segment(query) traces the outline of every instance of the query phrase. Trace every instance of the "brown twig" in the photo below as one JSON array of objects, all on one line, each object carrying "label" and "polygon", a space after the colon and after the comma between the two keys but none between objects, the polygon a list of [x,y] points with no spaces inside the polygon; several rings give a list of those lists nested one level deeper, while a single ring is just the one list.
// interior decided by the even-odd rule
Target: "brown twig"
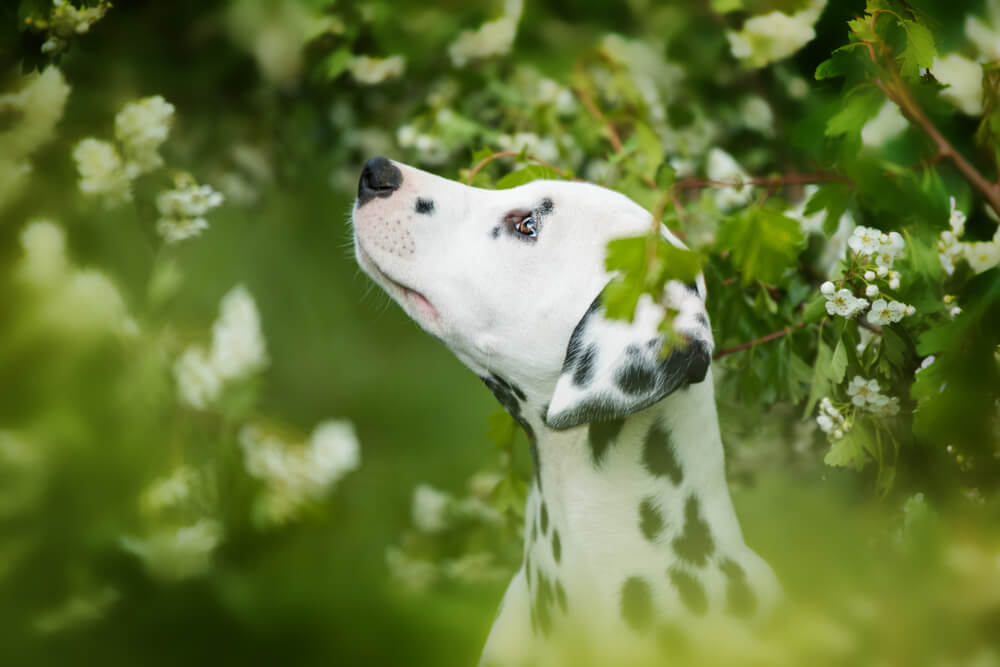
[{"label": "brown twig", "polygon": [[788,326],[784,329],[777,331],[771,333],[753,340],[742,343],[731,347],[718,350],[713,354],[713,359],[718,359],[740,351],[742,351],[770,341],[776,340],[788,335],[805,326],[806,323],[802,322]]},{"label": "brown twig", "polygon": [[[501,158],[510,157],[517,157],[522,155],[522,151],[501,151],[483,158],[472,167],[465,178],[466,182],[471,183],[472,179],[488,164],[493,161]],[[525,153],[524,158],[551,169],[563,178],[568,178],[568,173],[561,169],[553,165],[530,154]]]},{"label": "brown twig", "polygon": [[[912,123],[916,125],[931,139],[937,150],[936,159],[946,159],[951,161],[967,181],[985,197],[992,208],[1000,215],[1000,185],[995,185],[988,180],[969,162],[952,145],[935,126],[912,96],[906,84],[890,60],[885,69],[890,77],[889,84],[877,78],[875,83]],[[870,58],[874,64],[880,65],[874,46],[870,41],[861,40],[868,50]],[[872,18],[872,31],[879,12],[874,12]]]}]

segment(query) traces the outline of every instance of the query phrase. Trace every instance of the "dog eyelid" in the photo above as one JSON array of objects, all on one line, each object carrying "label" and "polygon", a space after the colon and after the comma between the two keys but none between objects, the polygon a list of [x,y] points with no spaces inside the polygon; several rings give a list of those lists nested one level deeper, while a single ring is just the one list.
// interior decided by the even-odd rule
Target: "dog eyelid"
[{"label": "dog eyelid", "polygon": [[508,212],[505,216],[504,221],[507,227],[524,240],[533,240],[537,237],[538,231],[537,222],[533,211],[526,209],[518,209]]}]

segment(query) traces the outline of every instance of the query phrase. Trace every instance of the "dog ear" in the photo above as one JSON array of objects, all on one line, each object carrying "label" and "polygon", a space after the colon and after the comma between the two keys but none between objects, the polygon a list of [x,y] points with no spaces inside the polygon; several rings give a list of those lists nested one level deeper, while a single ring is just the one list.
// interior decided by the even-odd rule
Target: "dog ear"
[{"label": "dog ear", "polygon": [[689,384],[703,381],[708,373],[713,347],[711,331],[704,304],[704,283],[700,275],[697,284],[686,284],[674,281],[667,284],[666,303],[677,312],[673,322],[674,330],[682,340],[665,355],[661,352],[666,340],[658,328],[666,310],[645,294],[640,299],[632,322],[606,318],[599,295],[575,328],[568,345],[563,367],[545,416],[546,426],[560,430],[590,422],[616,420],[647,407]]}]

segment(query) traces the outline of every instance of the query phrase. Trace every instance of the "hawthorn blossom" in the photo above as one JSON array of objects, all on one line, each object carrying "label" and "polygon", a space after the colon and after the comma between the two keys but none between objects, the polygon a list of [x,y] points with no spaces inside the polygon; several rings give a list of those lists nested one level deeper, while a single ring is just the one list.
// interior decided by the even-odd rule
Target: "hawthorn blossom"
[{"label": "hawthorn blossom", "polygon": [[759,68],[792,55],[815,38],[816,34],[813,27],[826,4],[826,0],[814,0],[804,9],[791,15],[776,11],[747,19],[740,31],[730,31],[726,34],[733,56],[752,68]]},{"label": "hawthorn blossom", "polygon": [[76,163],[80,178],[78,187],[86,195],[102,195],[106,202],[114,204],[130,201],[132,197],[130,180],[126,172],[122,158],[117,149],[108,142],[89,137],[80,141],[73,150],[72,157]]},{"label": "hawthorn blossom", "polygon": [[852,318],[855,314],[864,310],[868,307],[868,301],[863,298],[856,298],[848,289],[842,288],[834,293],[826,296],[827,300],[825,306],[829,316],[838,315],[847,318]]},{"label": "hawthorn blossom", "polygon": [[404,73],[406,64],[404,56],[399,55],[386,58],[374,58],[367,56],[357,56],[352,59],[348,67],[353,78],[359,83],[366,85],[375,85],[391,79],[398,78]]},{"label": "hawthorn blossom", "polygon": [[871,309],[867,315],[867,321],[875,325],[885,325],[898,322],[908,314],[907,309],[907,305],[897,301],[887,301],[884,299],[878,299],[872,304]]},{"label": "hawthorn blossom", "polygon": [[447,527],[448,509],[453,500],[452,496],[426,484],[419,484],[414,490],[412,508],[412,519],[418,530],[428,533],[439,533]]},{"label": "hawthorn blossom", "polygon": [[198,235],[208,227],[208,223],[203,216],[223,202],[224,196],[207,185],[199,185],[187,173],[175,177],[175,188],[160,192],[156,199],[156,205],[161,217],[157,220],[156,229],[167,244],[173,244]]},{"label": "hawthorn blossom", "polygon": [[706,169],[708,178],[715,181],[732,182],[738,185],[716,188],[712,193],[718,208],[724,211],[745,206],[750,202],[752,195],[752,188],[744,183],[750,178],[743,169],[730,154],[719,148],[712,148],[708,154]]},{"label": "hawthorn blossom", "polygon": [[465,66],[470,61],[504,54],[509,52],[516,36],[518,24],[523,10],[523,0],[506,0],[504,16],[485,23],[476,30],[464,31],[447,49],[453,64],[459,67]]},{"label": "hawthorn blossom", "polygon": [[853,404],[859,407],[863,407],[867,406],[874,396],[879,395],[880,389],[878,382],[873,379],[866,379],[860,376],[855,376],[848,386],[847,392],[851,399]]},{"label": "hawthorn blossom", "polygon": [[161,529],[144,539],[127,537],[122,539],[122,546],[128,551],[139,557],[153,576],[162,580],[173,581],[194,577],[206,573],[210,566],[212,556],[222,539],[222,526],[217,520],[206,518],[202,518],[191,524],[173,528]]},{"label": "hawthorn blossom", "polygon": [[130,178],[147,173],[162,165],[163,161],[158,151],[167,138],[174,114],[174,106],[159,95],[155,95],[130,102],[123,107],[115,117],[115,135],[127,160],[126,169]]},{"label": "hawthorn blossom", "polygon": [[965,57],[958,53],[951,53],[945,56],[935,57],[931,72],[936,79],[946,86],[941,92],[942,97],[952,102],[962,113],[972,116],[980,116],[983,112],[982,68],[976,61]]}]

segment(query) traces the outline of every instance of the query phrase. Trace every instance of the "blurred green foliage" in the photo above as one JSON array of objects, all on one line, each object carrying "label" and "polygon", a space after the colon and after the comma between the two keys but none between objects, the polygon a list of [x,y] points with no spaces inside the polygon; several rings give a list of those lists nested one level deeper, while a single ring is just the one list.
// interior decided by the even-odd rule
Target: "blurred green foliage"
[{"label": "blurred green foliage", "polygon": [[[737,656],[686,646],[689,663],[1000,665],[1000,369],[1000,270],[989,264],[997,226],[989,195],[925,128],[929,126],[989,184],[997,182],[999,3],[766,0],[419,2],[408,0],[235,0],[66,4],[23,0],[0,5],[0,554],[0,663],[5,665],[234,663],[463,665],[475,662],[517,554],[528,448],[507,420],[479,381],[371,287],[354,265],[347,219],[361,163],[379,153],[482,187],[511,187],[538,178],[586,178],[630,195],[686,241],[689,252],[651,236],[615,242],[607,260],[622,276],[609,290],[610,309],[627,318],[640,295],[704,270],[717,349],[717,388],[731,483],[748,542],[776,568],[791,601],[763,631],[757,653]],[[91,137],[130,152],[114,120],[129,102],[157,95],[173,106],[169,135],[158,149],[164,165],[127,176],[128,203],[82,192],[76,147]],[[200,408],[184,397],[178,360],[227,329],[219,300],[244,284],[266,344],[266,361],[222,385]],[[159,230],[159,197],[180,174],[225,195],[199,236],[168,244]],[[345,463],[302,499],[287,486],[324,441],[321,427],[332,419],[353,423],[361,453],[357,471]],[[829,280],[858,300],[870,283],[916,312],[882,324],[834,312],[820,285]],[[900,277],[866,277],[882,260],[849,247],[853,223],[904,239],[889,262]],[[899,412],[857,403],[848,391],[854,378],[871,378]],[[840,438],[820,432],[825,398],[846,423]],[[764,16],[793,16],[797,31],[768,33]],[[261,512],[262,498],[285,498],[285,514]],[[263,460],[286,477],[254,472],[253,452]],[[910,118],[893,125],[888,97]],[[61,78],[23,79],[54,65]]]}]

